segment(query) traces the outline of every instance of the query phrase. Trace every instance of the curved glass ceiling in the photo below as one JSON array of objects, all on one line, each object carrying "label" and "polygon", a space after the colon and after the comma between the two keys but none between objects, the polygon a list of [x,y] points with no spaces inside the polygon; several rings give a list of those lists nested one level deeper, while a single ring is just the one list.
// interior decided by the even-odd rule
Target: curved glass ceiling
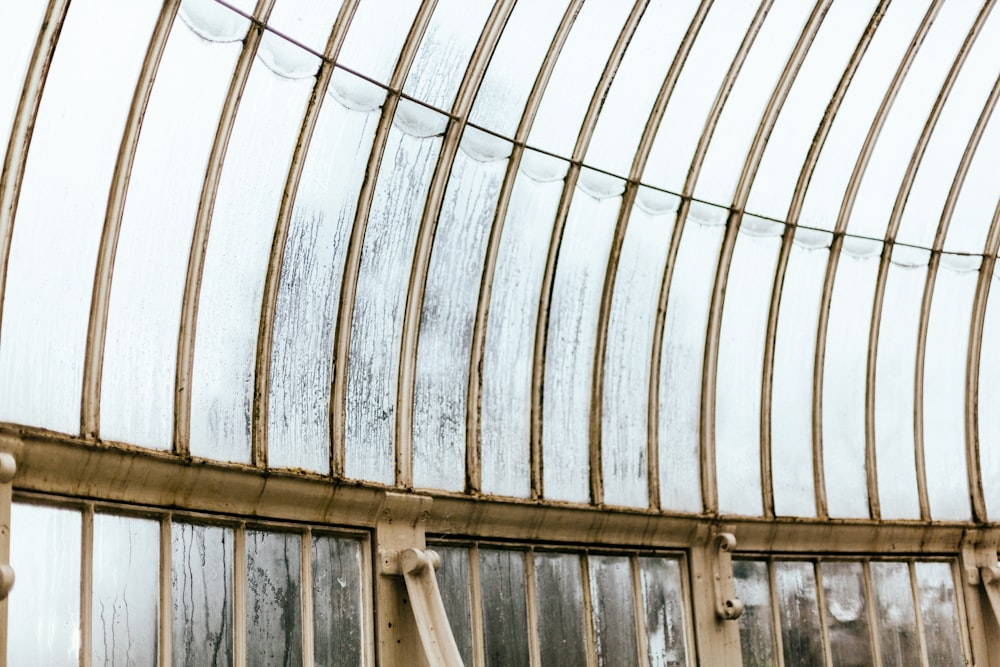
[{"label": "curved glass ceiling", "polygon": [[1000,401],[1000,307],[991,295],[1000,235],[995,163],[1000,152],[1000,19],[991,2],[779,0],[498,1],[50,0],[0,8],[0,132],[6,153],[0,190],[0,420],[25,427],[245,465],[288,469],[389,486],[683,513],[884,519],[983,520],[1000,513],[1000,422],[986,406]]}]

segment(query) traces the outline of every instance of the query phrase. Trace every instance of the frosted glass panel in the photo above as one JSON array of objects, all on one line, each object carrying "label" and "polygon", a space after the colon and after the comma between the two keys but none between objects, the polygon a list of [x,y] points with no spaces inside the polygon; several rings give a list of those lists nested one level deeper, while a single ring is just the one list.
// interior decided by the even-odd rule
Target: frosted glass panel
[{"label": "frosted glass panel", "polygon": [[823,377],[823,459],[829,514],[833,517],[869,517],[866,477],[865,394],[868,344],[875,282],[879,263],[880,243],[848,239],[840,256],[833,288],[826,342]]},{"label": "frosted glass panel", "polygon": [[316,667],[351,667],[364,665],[365,616],[362,598],[363,579],[361,541],[353,538],[328,536],[314,536],[312,542],[312,566],[314,653]]},{"label": "frosted glass panel", "polygon": [[419,0],[365,0],[358,7],[351,21],[350,27],[338,57],[338,63],[383,83],[388,83],[410,28],[420,4]]},{"label": "frosted glass panel", "polygon": [[233,665],[233,530],[221,527],[174,523],[172,527],[172,652],[175,665]]},{"label": "frosted glass panel", "polygon": [[269,411],[268,464],[273,467],[301,468],[322,473],[329,472],[330,450],[330,402],[334,339],[347,245],[357,206],[357,200],[378,122],[378,113],[353,111],[328,96],[323,103],[305,162],[289,224],[276,305],[271,355]]},{"label": "frosted glass panel", "polygon": [[104,222],[107,196],[135,86],[161,3],[150,0],[83,0],[71,4],[59,38],[34,126],[12,236],[0,340],[0,419],[70,433],[79,432],[83,363],[97,251]]},{"label": "frosted glass panel", "polygon": [[554,217],[562,189],[562,180],[541,180],[522,170],[518,173],[500,240],[489,308],[482,374],[481,454],[483,491],[492,494],[527,497],[530,487],[529,471],[531,368],[537,317],[537,306]]},{"label": "frosted glass panel", "polygon": [[720,512],[743,515],[760,515],[763,511],[760,449],[760,385],[763,375],[763,355],[774,274],[784,226],[747,215],[742,222],[729,268],[722,318],[718,356],[715,435],[719,506]]},{"label": "frosted glass panel", "polygon": [[640,575],[645,615],[645,626],[650,667],[683,667],[687,665],[685,607],[682,590],[679,562],[673,559],[648,557],[639,559]]},{"label": "frosted glass panel", "polygon": [[251,72],[240,101],[240,111],[232,132],[216,196],[199,297],[191,388],[191,451],[192,455],[242,462],[250,461],[250,438],[256,352],[263,287],[277,218],[293,149],[297,141],[307,100],[315,81],[311,78],[293,80],[280,76],[257,62]]},{"label": "frosted glass panel", "polygon": [[[1000,115],[994,111],[980,140],[966,174],[950,221],[944,244],[945,251],[981,253],[984,247],[997,203],[997,192],[995,186],[995,177],[1000,166]],[[923,238],[927,238],[926,245],[930,245],[937,230],[940,217],[936,212],[929,224]],[[948,178],[949,186],[953,179]]]},{"label": "frosted glass panel", "polygon": [[601,666],[624,666],[635,665],[638,659],[634,613],[634,603],[630,559],[626,557],[600,556],[589,556],[590,582],[597,663]]},{"label": "frosted glass panel", "polygon": [[439,555],[441,562],[435,573],[444,606],[453,634],[464,664],[473,665],[473,654],[472,611],[469,554],[469,549],[462,547],[445,547],[437,545],[432,548]]},{"label": "frosted glass panel", "polygon": [[629,218],[618,264],[609,319],[604,366],[601,436],[604,500],[608,505],[648,506],[648,468],[647,457],[649,392],[653,337],[659,294],[658,287],[662,282],[678,201],[675,197],[641,188]]},{"label": "frosted glass panel", "polygon": [[928,328],[923,392],[924,408],[924,451],[931,516],[935,519],[968,520],[971,514],[965,450],[965,403],[967,356],[973,299],[979,275],[980,258],[944,255],[937,275]]},{"label": "frosted glass panel", "polygon": [[850,667],[874,664],[870,634],[863,567],[860,562],[825,561],[822,565],[822,578],[826,610],[825,617],[834,667]]},{"label": "frosted glass panel", "polygon": [[[611,244],[621,200],[620,196],[596,197],[586,190],[589,172],[584,172],[573,199],[561,240],[550,304],[545,356],[545,386],[559,389],[546,392],[543,399],[543,451],[544,495],[550,499],[584,502],[589,500],[590,412],[593,378],[593,354],[597,333],[597,325]],[[609,179],[603,185],[612,191],[621,182]]]},{"label": "frosted glass panel", "polygon": [[817,599],[817,591],[813,564],[809,562],[777,562],[773,565],[779,606],[782,645],[785,664],[800,667],[815,666],[820,667],[824,665],[823,650]]},{"label": "frosted glass panel", "polygon": [[77,667],[80,663],[80,623],[81,519],[79,512],[14,503],[11,510],[11,526],[10,564],[16,573],[16,583],[8,597],[7,663],[11,665],[43,665],[55,667]]},{"label": "frosted glass panel", "polygon": [[302,626],[300,592],[301,540],[300,534],[248,531],[246,535],[247,557],[247,594],[246,624],[252,631],[247,634],[247,665],[265,667],[279,664],[290,667],[302,665]]},{"label": "frosted glass panel", "polygon": [[101,665],[156,665],[158,640],[160,526],[158,521],[99,514],[94,517],[92,635],[93,663]]},{"label": "frosted glass panel", "polygon": [[509,665],[527,665],[529,659],[525,594],[524,556],[521,551],[480,549],[480,572],[485,660],[487,667],[505,667]]},{"label": "frosted glass panel", "polygon": [[440,138],[412,136],[395,125],[389,133],[367,224],[357,284],[347,372],[347,400],[345,422],[345,473],[348,477],[390,484],[394,477],[395,414],[402,321],[417,231],[431,177],[441,144]]},{"label": "frosted glass panel", "polygon": [[920,664],[918,641],[909,572],[906,564],[898,562],[872,562],[871,567],[877,612],[876,617],[879,625],[877,635],[881,648],[882,664],[886,667],[908,667],[912,665]]},{"label": "frosted glass panel", "polygon": [[[101,412],[101,435],[106,439],[159,448],[169,448],[172,442],[177,347],[182,298],[191,248],[191,238],[208,159],[217,129],[219,117],[242,43],[212,43],[196,34],[182,17],[191,0],[185,0],[173,25],[159,65],[133,161],[117,247],[110,297],[102,377]],[[246,30],[246,23],[236,37],[241,39]]]},{"label": "frosted glass panel", "polygon": [[24,79],[45,13],[47,2],[14,2],[5,4],[3,18],[0,22],[0,62],[5,63],[6,76],[0,82],[0,155],[6,155],[8,140],[16,112],[21,96]]},{"label": "frosted glass panel", "polygon": [[533,147],[567,157],[572,153],[586,112],[611,52],[628,15],[630,4],[616,0],[589,0],[579,10],[570,33],[562,47],[528,138],[528,144]]},{"label": "frosted glass panel", "polygon": [[[927,253],[919,254],[898,246],[893,251],[894,262],[889,266],[878,336],[875,382],[875,438],[880,508],[882,518],[920,518],[915,464],[914,413],[914,381],[920,311],[927,271],[926,266]],[[900,264],[900,260],[913,262]]]},{"label": "frosted glass panel", "polygon": [[767,563],[762,561],[734,560],[733,565],[735,596],[744,603],[744,609],[738,620],[743,663],[747,667],[755,667],[776,664],[770,588]]},{"label": "frosted glass panel", "polygon": [[538,609],[538,636],[545,639],[540,644],[540,664],[545,665],[586,664],[586,645],[584,633],[584,611],[580,557],[574,554],[563,554],[535,552],[534,562]]},{"label": "frosted glass panel", "polygon": [[553,0],[546,2],[522,2],[515,5],[505,25],[480,86],[469,118],[470,122],[508,137],[514,136],[529,94],[567,5],[567,0]]},{"label": "frosted glass panel", "polygon": [[[989,286],[989,297],[987,301],[982,342],[979,378],[979,404],[990,406],[1000,405],[1000,377],[990,369],[1000,368],[1000,283],[996,267]],[[978,419],[980,444],[979,449],[981,471],[980,475],[983,485],[984,495],[990,520],[995,520],[1000,514],[1000,410],[979,410]]]},{"label": "frosted glass panel", "polygon": [[323,53],[341,5],[341,0],[298,0],[298,2],[276,2],[267,20],[269,27],[299,43],[294,44],[271,32],[265,32],[260,52],[261,56],[273,49],[276,54],[290,60],[293,50],[301,58],[307,53],[298,44],[302,45],[318,53]]},{"label": "frosted glass panel", "polygon": [[700,481],[700,398],[705,340],[712,288],[721,240],[724,233],[725,210],[693,203],[680,242],[667,307],[660,362],[659,395],[659,426],[661,504],[662,508],[697,512],[702,509]]},{"label": "frosted glass panel", "polygon": [[[415,486],[458,491],[464,489],[467,398],[470,351],[487,242],[496,212],[497,200],[506,169],[506,161],[483,153],[476,139],[483,136],[481,132],[469,129],[453,164],[451,178],[439,213],[423,300],[417,354],[413,437]],[[510,144],[496,142],[497,153],[509,154]]]},{"label": "frosted glass panel", "polygon": [[775,513],[779,516],[814,516],[816,512],[814,478],[812,405],[817,327],[824,279],[829,253],[830,235],[798,227],[795,234],[782,283],[772,371],[771,446],[772,481]]},{"label": "frosted glass panel", "polygon": [[952,564],[947,562],[915,562],[914,567],[920,604],[925,646],[928,653],[928,664],[943,667],[957,667],[967,664],[963,655],[959,617],[957,609],[955,583]]}]

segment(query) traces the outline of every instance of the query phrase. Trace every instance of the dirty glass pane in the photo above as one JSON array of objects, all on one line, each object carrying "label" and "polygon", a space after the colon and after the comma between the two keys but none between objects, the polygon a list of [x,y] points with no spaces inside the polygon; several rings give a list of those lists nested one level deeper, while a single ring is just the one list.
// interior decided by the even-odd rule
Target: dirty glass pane
[{"label": "dirty glass pane", "polygon": [[365,616],[362,599],[363,579],[361,540],[347,537],[325,536],[314,536],[312,542],[312,576],[313,598],[314,658],[316,667],[352,667],[364,664]]},{"label": "dirty glass pane", "polygon": [[814,568],[812,562],[776,562],[774,567],[780,615],[782,644],[785,664],[800,667],[814,666],[823,667],[824,663],[823,652]]},{"label": "dirty glass pane", "polygon": [[686,650],[685,605],[683,596],[679,560],[670,558],[643,557],[639,560],[648,654],[651,667],[685,667],[687,663]]},{"label": "dirty glass pane", "polygon": [[718,358],[715,427],[719,507],[721,512],[740,515],[762,515],[763,509],[760,447],[761,401],[760,387],[763,377],[763,362],[766,332],[773,287],[773,278],[785,225],[750,216],[743,217],[730,264],[721,324]]},{"label": "dirty glass pane", "polygon": [[351,21],[350,27],[337,59],[338,63],[382,83],[388,83],[408,33],[420,4],[419,0],[366,0],[360,3]]},{"label": "dirty glass pane", "polygon": [[174,665],[209,665],[220,667],[233,664],[233,532],[231,528],[174,523],[172,527],[172,604],[173,608],[172,629],[172,652]]},{"label": "dirty glass pane", "polygon": [[79,432],[82,377],[96,257],[105,218],[108,193],[135,87],[161,3],[154,0],[86,0],[71,2],[61,30],[34,125],[12,232],[0,340],[0,420],[41,427],[72,434]]},{"label": "dirty glass pane", "polygon": [[738,620],[740,633],[740,640],[744,667],[772,667],[776,664],[769,578],[767,565],[765,561],[733,560],[733,570],[735,595],[744,605],[744,609]]},{"label": "dirty glass pane", "polygon": [[957,667],[967,664],[963,655],[960,624],[956,603],[956,592],[952,564],[947,562],[915,562],[915,568],[924,634],[924,641],[928,654],[928,663],[935,667]]},{"label": "dirty glass pane", "polygon": [[265,32],[261,49],[269,48],[280,51],[281,57],[290,58],[289,51],[307,52],[298,45],[301,44],[314,52],[323,53],[341,6],[341,0],[299,0],[295,2],[276,2],[267,20],[268,27],[297,42],[293,43],[272,32]]},{"label": "dirty glass pane", "polygon": [[80,512],[14,503],[11,510],[11,533],[10,563],[15,572],[16,582],[8,597],[7,665],[42,665],[54,667],[77,667],[80,663],[80,624],[81,519]]},{"label": "dirty glass pane", "polygon": [[631,564],[629,557],[589,556],[591,598],[597,660],[599,666],[627,666],[636,664],[638,657],[634,611],[634,595]]},{"label": "dirty glass pane", "polygon": [[579,555],[535,552],[534,562],[538,607],[538,632],[540,639],[541,665],[586,664],[586,657],[581,564]]},{"label": "dirty glass pane", "polygon": [[920,657],[909,571],[906,563],[898,562],[871,562],[871,570],[877,611],[878,629],[876,634],[880,647],[883,667],[909,667],[920,663]]},{"label": "dirty glass pane", "polygon": [[825,599],[827,627],[834,667],[864,667],[873,664],[873,660],[863,567],[859,562],[824,561],[822,565],[822,581]]},{"label": "dirty glass pane", "polygon": [[589,472],[590,466],[590,409],[592,394],[594,349],[597,333],[597,325],[613,235],[620,206],[623,182],[587,170],[582,173],[571,205],[560,245],[550,304],[545,356],[545,387],[559,387],[559,391],[545,392],[543,399],[543,450],[544,494],[546,498],[586,503],[590,496]]},{"label": "dirty glass pane", "polygon": [[153,520],[98,514],[94,516],[92,638],[93,665],[156,665],[158,641],[160,523]]},{"label": "dirty glass pane", "polygon": [[246,622],[249,630],[247,637],[247,666],[267,667],[277,664],[292,667],[302,665],[302,629],[300,587],[301,552],[302,544],[301,535],[294,533],[248,531],[246,535],[247,559],[247,581]]},{"label": "dirty glass pane", "polygon": [[435,573],[445,609],[453,634],[464,664],[473,665],[472,630],[471,614],[472,616],[469,551],[466,547],[446,547],[434,544],[433,550],[440,556],[441,562]]},{"label": "dirty glass pane", "polygon": [[525,589],[524,554],[520,551],[493,549],[479,549],[481,596],[486,665],[490,667],[504,667],[528,664],[529,657]]}]

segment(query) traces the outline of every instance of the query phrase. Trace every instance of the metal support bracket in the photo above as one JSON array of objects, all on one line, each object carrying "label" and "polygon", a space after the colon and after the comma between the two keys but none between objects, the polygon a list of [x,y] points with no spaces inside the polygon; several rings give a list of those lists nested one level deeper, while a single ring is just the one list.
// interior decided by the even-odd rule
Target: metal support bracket
[{"label": "metal support bracket", "polygon": [[1000,564],[997,551],[1000,546],[1000,535],[993,532],[984,533],[976,532],[969,532],[964,536],[961,547],[963,576],[969,586],[980,586],[987,599],[995,622],[1000,628]]},{"label": "metal support bracket", "polygon": [[716,613],[719,618],[725,620],[734,620],[739,618],[745,605],[735,596],[735,591],[731,553],[737,544],[734,534],[727,532],[720,532],[712,536],[712,547],[715,602]]}]

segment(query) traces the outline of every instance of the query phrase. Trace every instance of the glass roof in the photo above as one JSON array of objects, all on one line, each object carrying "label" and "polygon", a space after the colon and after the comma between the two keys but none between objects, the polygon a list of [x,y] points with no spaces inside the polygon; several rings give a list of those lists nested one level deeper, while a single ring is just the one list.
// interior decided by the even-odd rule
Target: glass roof
[{"label": "glass roof", "polygon": [[478,1],[54,0],[3,4],[0,16],[0,136],[5,154],[0,194],[0,421],[33,429],[252,466],[282,468],[388,486],[684,513],[884,519],[985,520],[1000,513],[1000,423],[988,406],[1000,399],[1000,306],[991,298],[1000,234],[996,162],[1000,149],[1000,18],[986,2],[799,0]]}]

